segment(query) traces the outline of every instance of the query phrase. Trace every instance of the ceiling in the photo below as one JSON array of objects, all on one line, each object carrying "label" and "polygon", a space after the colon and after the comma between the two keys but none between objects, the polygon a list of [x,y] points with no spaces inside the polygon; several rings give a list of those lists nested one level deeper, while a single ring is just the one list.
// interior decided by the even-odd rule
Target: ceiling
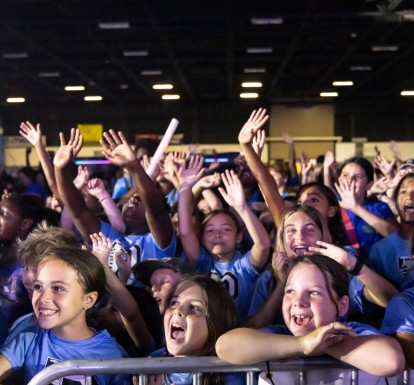
[{"label": "ceiling", "polygon": [[[24,97],[26,102],[40,105],[46,103],[83,103],[85,95],[101,95],[106,103],[160,102],[162,93],[180,94],[180,101],[220,103],[239,100],[241,92],[256,92],[267,102],[294,102],[320,99],[320,91],[337,91],[342,99],[398,98],[402,89],[414,89],[414,2],[397,0],[341,0],[302,1],[296,0],[145,0],[0,0],[0,6],[0,104],[7,109],[6,98],[14,96]],[[130,26],[126,29],[99,29],[99,23],[119,22]],[[151,89],[155,83],[171,83],[174,88],[168,92]],[[242,89],[241,82],[256,81],[263,83],[262,88]],[[332,87],[334,80],[349,80],[355,82],[353,87]],[[80,92],[63,91],[66,85],[83,85],[86,89]],[[263,18],[283,18],[283,24],[263,24]],[[247,48],[271,48],[269,53],[247,53]],[[373,51],[374,46],[393,46],[394,51]],[[125,52],[135,52],[147,52],[147,56],[125,56]],[[253,69],[261,69],[262,73],[247,73]],[[253,18],[258,19],[259,25],[252,23]]]}]

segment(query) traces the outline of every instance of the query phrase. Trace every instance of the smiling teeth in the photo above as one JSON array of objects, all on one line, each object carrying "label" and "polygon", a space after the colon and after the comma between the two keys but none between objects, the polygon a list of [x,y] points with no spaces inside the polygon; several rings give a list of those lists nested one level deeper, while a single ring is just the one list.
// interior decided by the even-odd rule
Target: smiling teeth
[{"label": "smiling teeth", "polygon": [[39,314],[44,315],[52,315],[58,312],[55,310],[39,310]]}]

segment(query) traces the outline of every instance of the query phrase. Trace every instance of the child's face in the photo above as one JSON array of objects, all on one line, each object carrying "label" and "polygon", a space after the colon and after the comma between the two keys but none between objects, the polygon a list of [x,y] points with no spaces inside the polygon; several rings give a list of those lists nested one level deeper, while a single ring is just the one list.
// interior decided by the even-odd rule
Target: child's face
[{"label": "child's face", "polygon": [[96,292],[84,294],[83,289],[79,282],[78,274],[74,269],[66,264],[62,261],[51,257],[46,257],[38,266],[36,276],[34,283],[34,291],[32,301],[35,314],[41,327],[45,329],[53,329],[56,335],[61,338],[70,339],[76,336],[79,331],[83,331],[86,326],[85,313],[85,308],[90,308],[94,304],[97,294]]},{"label": "child's face", "polygon": [[180,281],[182,277],[180,273],[175,271],[171,269],[158,269],[153,272],[150,279],[152,297],[153,296],[157,302],[161,314],[164,314],[167,306],[166,301],[171,289],[176,283]]},{"label": "child's face", "polygon": [[309,246],[314,246],[316,242],[322,239],[322,232],[312,219],[304,213],[299,211],[291,215],[285,220],[283,232],[283,243],[285,252],[288,256],[292,257],[305,254],[308,250]]},{"label": "child's face", "polygon": [[402,222],[409,223],[414,223],[414,178],[407,178],[401,184],[397,198],[397,208]]},{"label": "child's face", "polygon": [[353,180],[355,183],[355,193],[357,199],[364,199],[366,192],[372,184],[368,182],[368,178],[364,169],[359,165],[355,163],[350,163],[343,168],[341,173],[340,178],[345,181],[350,185]]},{"label": "child's face", "polygon": [[[286,325],[294,336],[302,336],[308,334],[317,328],[332,322],[337,321],[337,312],[334,304],[331,299],[322,274],[320,270],[314,265],[301,263],[294,268],[289,275],[286,283],[282,307],[283,316]],[[337,302],[340,317],[345,314],[347,310],[346,305],[347,303],[345,298]]]},{"label": "child's face", "polygon": [[199,286],[190,282],[184,282],[178,286],[169,306],[166,310],[164,318],[164,325],[167,349],[174,356],[182,356],[201,355],[205,353],[204,350],[208,336],[207,315],[207,307],[203,292]]},{"label": "child's face", "polygon": [[242,234],[238,232],[237,228],[231,217],[223,213],[214,216],[208,220],[203,229],[202,240],[203,238],[203,244],[206,249],[214,255],[224,260],[231,260],[234,256],[236,244],[241,241]]},{"label": "child's face", "polygon": [[331,206],[328,200],[324,194],[315,186],[311,186],[303,191],[300,196],[297,203],[300,204],[306,204],[313,207],[321,214],[323,218],[328,219],[334,216],[336,212],[336,208],[333,206]]},{"label": "child's face", "polygon": [[275,180],[278,188],[285,186],[287,183],[287,177],[286,177],[281,173],[272,169],[270,169],[270,173]]},{"label": "child's face", "polygon": [[19,212],[15,206],[7,199],[0,201],[0,242],[6,242],[13,241],[17,237],[23,233],[22,226],[23,219],[21,217]]}]

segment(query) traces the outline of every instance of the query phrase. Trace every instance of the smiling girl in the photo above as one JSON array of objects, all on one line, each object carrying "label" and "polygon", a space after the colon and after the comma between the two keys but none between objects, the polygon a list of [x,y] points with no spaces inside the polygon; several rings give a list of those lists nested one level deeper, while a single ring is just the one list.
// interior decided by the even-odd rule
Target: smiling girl
[{"label": "smiling girl", "polygon": [[396,340],[382,335],[372,327],[354,322],[346,323],[339,322],[347,313],[349,305],[347,273],[337,262],[323,255],[299,256],[294,260],[288,270],[283,299],[283,316],[286,326],[278,326],[264,330],[241,328],[230,331],[219,338],[216,345],[217,354],[221,358],[233,364],[249,364],[260,361],[285,359],[290,357],[328,355],[377,376],[392,376],[404,370],[405,360],[401,349]]},{"label": "smiling girl", "polygon": [[[97,332],[86,324],[86,313],[104,292],[105,288],[105,275],[102,265],[94,255],[85,250],[59,248],[52,250],[42,259],[37,268],[32,303],[39,325],[43,329],[36,333],[23,331],[1,349],[0,362],[0,380],[4,379],[14,370],[23,370],[26,384],[36,373],[55,362],[71,359],[104,358],[117,358],[126,357],[125,352],[105,330]],[[110,375],[99,375],[95,377],[98,384],[129,384],[129,380],[126,376]],[[84,384],[83,376],[74,376],[70,378]]]}]

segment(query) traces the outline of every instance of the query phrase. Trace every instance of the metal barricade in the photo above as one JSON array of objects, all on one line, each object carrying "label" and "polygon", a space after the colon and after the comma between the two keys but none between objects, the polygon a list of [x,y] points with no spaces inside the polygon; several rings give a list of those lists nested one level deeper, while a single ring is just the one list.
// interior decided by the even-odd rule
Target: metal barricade
[{"label": "metal barricade", "polygon": [[[333,359],[316,357],[292,359],[284,362],[263,362],[250,365],[233,365],[214,357],[178,357],[158,358],[153,357],[147,358],[101,359],[73,360],[58,362],[44,369],[35,376],[27,385],[46,385],[57,379],[71,375],[83,375],[86,379],[86,384],[90,384],[93,375],[104,374],[138,374],[140,385],[147,385],[147,374],[186,373],[193,373],[193,385],[198,385],[202,383],[202,373],[209,372],[223,373],[234,372],[246,372],[246,385],[253,385],[254,379],[253,373],[270,371],[271,372],[304,372],[317,369],[323,370],[334,369],[340,369],[351,371],[352,385],[358,385],[358,371],[348,365]],[[392,385],[408,385],[410,381],[410,371],[406,371],[394,380]]]}]

